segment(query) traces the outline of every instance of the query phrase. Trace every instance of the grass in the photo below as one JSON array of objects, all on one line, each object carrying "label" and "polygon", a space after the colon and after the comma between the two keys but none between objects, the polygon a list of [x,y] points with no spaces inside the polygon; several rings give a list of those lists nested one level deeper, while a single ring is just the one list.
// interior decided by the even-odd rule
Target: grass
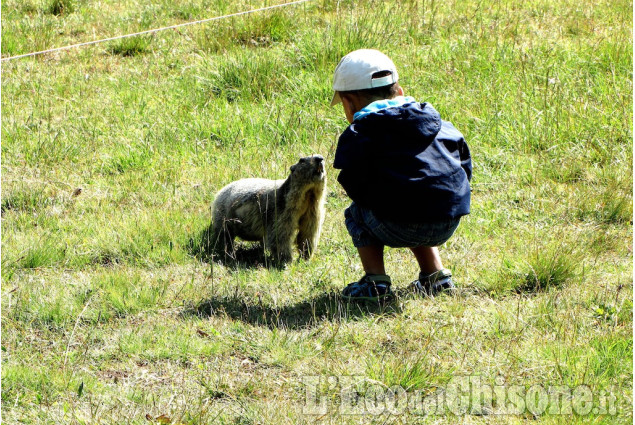
[{"label": "grass", "polygon": [[75,8],[73,0],[51,0],[48,6],[47,12],[54,15],[59,15],[68,14],[74,12]]},{"label": "grass", "polygon": [[[621,1],[582,4],[572,1],[314,1],[296,6],[2,64],[2,408],[6,423],[223,423],[230,424],[331,422],[336,423],[632,423],[632,124],[632,3]],[[298,157],[320,152],[331,164],[338,135],[347,126],[341,109],[329,107],[331,73],[341,56],[361,46],[383,49],[395,60],[406,94],[431,103],[466,136],[474,159],[472,211],[440,253],[461,288],[459,296],[420,300],[405,290],[419,270],[405,250],[387,250],[386,261],[398,298],[386,306],[343,303],[338,291],[361,275],[360,264],[343,222],[343,210],[349,202],[330,167],[326,217],[322,239],[313,260],[293,262],[283,269],[266,268],[252,245],[242,244],[238,261],[225,264],[197,256],[196,241],[208,224],[213,193],[232,180],[245,177],[283,178]],[[83,2],[33,0],[2,2],[2,57],[260,7],[261,1]],[[433,394],[459,377],[476,376],[490,384],[589,387],[595,395],[614,391],[618,414],[559,415],[551,413],[499,416],[476,410],[467,418],[444,411],[442,416],[382,410],[364,417],[338,414],[342,395],[328,376],[353,376],[371,385],[357,388],[362,396],[399,384],[408,394]],[[322,376],[319,389],[330,404],[325,416],[305,415],[305,376]]]},{"label": "grass", "polygon": [[113,43],[109,50],[109,52],[115,55],[128,56],[133,56],[150,52],[149,46],[150,44],[150,39],[139,36],[135,37],[131,37],[125,38]]}]

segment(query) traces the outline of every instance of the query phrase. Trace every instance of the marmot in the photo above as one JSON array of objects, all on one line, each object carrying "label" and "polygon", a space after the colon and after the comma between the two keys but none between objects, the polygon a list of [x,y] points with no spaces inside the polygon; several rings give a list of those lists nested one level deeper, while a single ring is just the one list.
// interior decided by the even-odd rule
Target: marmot
[{"label": "marmot", "polygon": [[234,240],[236,236],[247,241],[263,241],[265,252],[269,251],[274,261],[283,264],[292,260],[293,246],[297,247],[302,258],[309,259],[317,247],[324,216],[326,176],[324,165],[324,158],[320,155],[313,155],[301,159],[289,168],[291,172],[287,179],[275,180],[252,178],[243,179],[230,183],[218,192],[212,207],[212,222],[206,234],[208,251],[229,254],[234,252]]}]

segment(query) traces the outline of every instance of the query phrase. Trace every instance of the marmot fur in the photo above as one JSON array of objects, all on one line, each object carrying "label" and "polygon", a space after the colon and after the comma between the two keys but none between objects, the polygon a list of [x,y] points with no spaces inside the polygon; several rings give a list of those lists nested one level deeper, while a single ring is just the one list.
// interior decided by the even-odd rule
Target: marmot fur
[{"label": "marmot fur", "polygon": [[293,247],[296,246],[303,258],[310,258],[317,246],[324,217],[325,192],[326,178],[323,158],[320,154],[302,158],[290,168],[291,173],[287,179],[273,180],[254,178],[243,179],[230,183],[218,192],[212,207],[212,222],[206,234],[208,251],[230,254],[234,253],[234,240],[236,236],[247,241],[263,241],[265,252],[269,251],[274,261],[284,264],[292,260]]}]

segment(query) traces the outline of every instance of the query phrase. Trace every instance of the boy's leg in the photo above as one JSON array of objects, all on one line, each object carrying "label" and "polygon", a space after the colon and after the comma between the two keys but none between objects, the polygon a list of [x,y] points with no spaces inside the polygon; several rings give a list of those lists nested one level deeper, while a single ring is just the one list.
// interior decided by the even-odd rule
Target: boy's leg
[{"label": "boy's leg", "polygon": [[384,245],[369,245],[362,247],[357,247],[358,251],[363,268],[366,274],[377,275],[385,275],[385,270],[383,254],[384,249]]},{"label": "boy's leg", "polygon": [[384,245],[365,245],[367,246],[357,247],[360,258],[365,274],[359,281],[351,283],[341,292],[344,299],[353,300],[377,300],[388,297],[392,295],[390,288],[391,282],[390,277],[385,274],[383,255]]},{"label": "boy's leg", "polygon": [[452,275],[450,271],[443,268],[437,247],[423,247],[410,248],[415,256],[419,264],[421,271],[419,275],[419,279],[413,282],[412,284],[416,292],[425,295],[433,295],[441,291],[454,290],[455,287],[451,279]]},{"label": "boy's leg", "polygon": [[443,265],[439,254],[438,247],[431,247],[422,246],[414,248],[410,248],[414,255],[419,265],[422,274],[430,274],[438,271],[443,269]]}]

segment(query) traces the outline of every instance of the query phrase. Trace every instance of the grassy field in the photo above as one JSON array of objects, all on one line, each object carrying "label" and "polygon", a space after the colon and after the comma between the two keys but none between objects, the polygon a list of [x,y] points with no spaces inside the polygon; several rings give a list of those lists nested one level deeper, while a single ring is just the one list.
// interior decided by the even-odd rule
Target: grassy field
[{"label": "grassy field", "polygon": [[[312,1],[304,4],[116,42],[2,63],[2,420],[8,424],[146,424],[446,423],[629,424],[633,421],[632,86],[632,2],[625,0],[591,2],[544,0]],[[256,261],[225,265],[197,256],[197,241],[210,219],[209,208],[215,192],[230,181],[245,177],[283,178],[298,157],[319,152],[331,164],[338,135],[347,125],[341,108],[329,108],[332,72],[341,56],[361,46],[381,49],[395,60],[406,94],[431,103],[466,136],[474,161],[472,211],[440,253],[460,287],[459,295],[420,299],[406,291],[419,270],[406,250],[387,250],[387,269],[397,289],[396,301],[384,306],[344,304],[338,292],[363,272],[342,220],[348,201],[330,164],[326,220],[319,248],[311,261],[297,260],[283,270],[264,267],[251,245],[242,245],[242,252]],[[2,2],[2,57],[276,4],[270,1],[221,1],[7,0]],[[452,384],[469,376],[500,387],[542,388],[547,395],[580,405],[582,388],[592,394],[591,410],[520,409],[513,414],[495,415],[507,401],[496,395],[493,408],[462,410],[441,402],[436,410],[391,409],[388,402],[370,403],[374,391],[400,385],[409,401],[440,394],[449,397]],[[363,381],[355,386],[364,415],[344,415],[342,390],[351,377]],[[310,388],[327,402],[325,410],[311,409]]]}]

